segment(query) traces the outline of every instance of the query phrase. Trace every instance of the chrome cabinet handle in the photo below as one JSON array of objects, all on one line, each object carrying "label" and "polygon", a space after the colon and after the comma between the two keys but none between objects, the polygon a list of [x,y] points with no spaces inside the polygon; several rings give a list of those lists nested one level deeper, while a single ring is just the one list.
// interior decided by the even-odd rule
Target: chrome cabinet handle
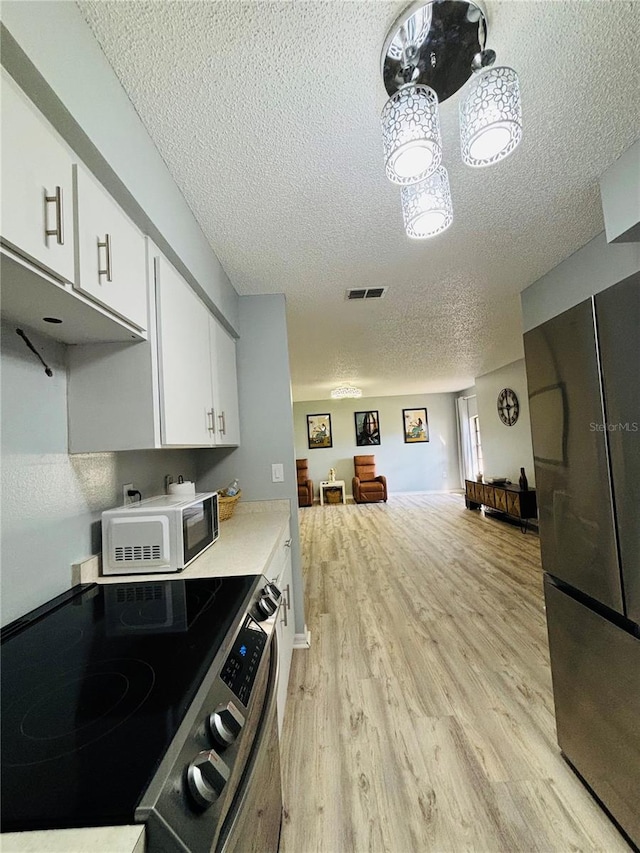
[{"label": "chrome cabinet handle", "polygon": [[288,618],[287,614],[290,609],[290,588],[288,583],[285,589],[284,594],[285,592],[285,605],[282,609],[283,619],[281,620],[286,628],[288,624]]},{"label": "chrome cabinet handle", "polygon": [[218,415],[218,418],[220,422],[219,431],[222,435],[226,435],[226,424],[225,413],[223,410],[222,413]]},{"label": "chrome cabinet handle", "polygon": [[[111,253],[111,244],[110,235],[107,233],[103,242],[98,239],[97,245],[98,249],[98,274],[99,280],[101,276],[106,275],[107,282],[112,282]],[[106,253],[106,268],[101,270],[100,263],[100,249],[104,248]]]},{"label": "chrome cabinet handle", "polygon": [[292,539],[290,538],[285,541],[284,546],[286,548],[290,548],[292,543]]},{"label": "chrome cabinet handle", "polygon": [[211,432],[215,432],[214,417],[214,408],[206,411],[207,417],[207,429]]},{"label": "chrome cabinet handle", "polygon": [[[52,196],[46,195],[46,189],[44,190],[45,212],[45,237],[55,236],[58,244],[63,245],[64,243],[62,195],[62,187],[56,186],[55,194]],[[47,229],[47,204],[55,203],[56,227],[53,229]]]}]

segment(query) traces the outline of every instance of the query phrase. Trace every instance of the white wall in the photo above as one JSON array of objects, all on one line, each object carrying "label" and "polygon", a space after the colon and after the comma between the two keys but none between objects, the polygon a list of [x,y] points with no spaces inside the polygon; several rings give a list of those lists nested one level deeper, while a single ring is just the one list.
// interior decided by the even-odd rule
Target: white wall
[{"label": "white wall", "polygon": [[[535,485],[535,478],[528,398],[528,391],[524,358],[477,378],[475,384],[484,466],[484,478],[504,476],[517,484],[520,474],[520,468],[524,466],[530,487]],[[510,388],[516,393],[520,406],[519,418],[515,424],[510,427],[503,424],[499,417],[497,409],[497,399],[500,391],[505,388]]]},{"label": "white wall", "polygon": [[[304,401],[293,404],[296,457],[308,459],[316,496],[319,482],[328,478],[329,467],[336,468],[336,478],[345,480],[348,494],[352,492],[351,485],[354,472],[353,455],[375,453],[377,473],[386,475],[389,493],[451,490],[460,488],[454,394],[420,395],[363,398],[357,399]],[[421,408],[426,406],[430,438],[428,443],[404,444],[402,408]],[[381,439],[380,446],[362,447],[356,446],[354,412],[378,410]],[[330,413],[332,420],[333,448],[308,448],[306,414]]]},{"label": "white wall", "polygon": [[103,510],[122,503],[122,483],[133,482],[145,497],[164,492],[164,476],[182,474],[186,479],[195,477],[194,453],[181,450],[68,455],[67,450],[67,392],[66,349],[63,345],[25,330],[54,373],[49,379],[35,356],[16,333],[14,324],[3,323],[1,327],[1,443],[2,465],[0,478],[2,511],[1,524],[1,558],[2,624],[8,623],[71,587],[71,563],[82,561],[101,549],[100,515]]},{"label": "white wall", "polygon": [[640,243],[607,243],[604,231],[583,247],[523,291],[521,297],[524,333],[612,285],[640,271]]},{"label": "white wall", "polygon": [[[221,488],[237,477],[243,493],[242,499],[252,501],[279,499],[288,499],[292,510],[291,519],[294,602],[297,634],[304,631],[304,605],[299,536],[291,393],[285,305],[284,295],[270,295],[239,297],[239,322],[240,336],[237,346],[237,359],[241,424],[241,446],[238,450],[220,451],[198,451],[198,482],[206,488]],[[273,483],[271,477],[271,463],[282,463],[284,468],[284,483]]]}]

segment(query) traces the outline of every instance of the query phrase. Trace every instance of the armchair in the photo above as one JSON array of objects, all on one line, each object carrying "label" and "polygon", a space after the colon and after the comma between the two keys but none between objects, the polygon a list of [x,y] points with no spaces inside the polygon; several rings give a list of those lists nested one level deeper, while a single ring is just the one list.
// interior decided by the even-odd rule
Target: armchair
[{"label": "armchair", "polygon": [[312,480],[309,478],[308,459],[296,459],[298,497],[299,506],[302,507],[312,506],[314,493]]},{"label": "armchair", "polygon": [[356,503],[383,501],[387,502],[387,486],[386,477],[382,475],[375,476],[375,455],[355,455],[354,460],[354,467],[355,475],[352,482],[353,498]]}]

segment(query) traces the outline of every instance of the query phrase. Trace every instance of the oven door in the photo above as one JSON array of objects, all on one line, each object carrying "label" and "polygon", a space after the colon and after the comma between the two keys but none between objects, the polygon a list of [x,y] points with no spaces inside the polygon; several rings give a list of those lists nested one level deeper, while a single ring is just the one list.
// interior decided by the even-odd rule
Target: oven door
[{"label": "oven door", "polygon": [[275,632],[272,637],[270,656],[269,689],[263,709],[263,715],[242,778],[222,827],[215,853],[278,853],[282,814],[282,802],[279,745],[277,725],[277,704],[278,660],[277,638]]}]

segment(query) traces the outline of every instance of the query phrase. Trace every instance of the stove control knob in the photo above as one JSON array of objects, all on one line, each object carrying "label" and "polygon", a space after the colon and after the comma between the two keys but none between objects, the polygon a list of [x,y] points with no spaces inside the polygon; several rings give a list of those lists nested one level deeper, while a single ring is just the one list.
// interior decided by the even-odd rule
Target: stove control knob
[{"label": "stove control knob", "polygon": [[264,588],[264,593],[270,595],[278,603],[282,594],[278,587],[273,582],[269,582]]},{"label": "stove control knob", "polygon": [[278,607],[278,602],[267,592],[263,592],[256,605],[256,610],[255,614],[258,621],[262,621],[272,616],[276,611]]},{"label": "stove control knob", "polygon": [[189,766],[187,772],[187,781],[189,790],[197,805],[204,809],[212,805],[221,793],[229,777],[230,771],[226,764],[214,750],[206,750],[199,753]]},{"label": "stove control knob", "polygon": [[219,705],[209,717],[209,728],[212,736],[215,742],[221,749],[225,749],[235,741],[241,730],[245,722],[245,718],[231,701],[224,704]]}]

